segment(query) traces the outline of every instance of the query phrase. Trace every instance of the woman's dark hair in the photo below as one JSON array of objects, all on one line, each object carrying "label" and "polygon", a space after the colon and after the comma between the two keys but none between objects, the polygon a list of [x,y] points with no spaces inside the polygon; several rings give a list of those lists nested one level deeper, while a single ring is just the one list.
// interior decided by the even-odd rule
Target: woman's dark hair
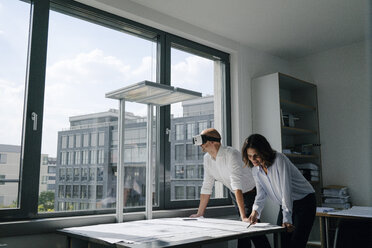
[{"label": "woman's dark hair", "polygon": [[275,159],[276,155],[276,151],[272,149],[269,143],[265,137],[259,134],[251,134],[245,141],[242,148],[242,158],[245,164],[246,165],[250,165],[248,166],[253,167],[253,165],[249,159],[248,158],[247,150],[250,148],[255,149],[258,153],[259,156],[265,161],[265,165],[268,167],[272,165]]}]

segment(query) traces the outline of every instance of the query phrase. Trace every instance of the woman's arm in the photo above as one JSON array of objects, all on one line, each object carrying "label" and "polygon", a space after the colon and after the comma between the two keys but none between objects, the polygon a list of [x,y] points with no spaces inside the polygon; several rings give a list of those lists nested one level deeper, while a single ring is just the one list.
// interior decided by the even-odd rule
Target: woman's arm
[{"label": "woman's arm", "polygon": [[281,183],[280,185],[282,193],[282,207],[283,219],[283,223],[292,224],[292,210],[293,206],[292,191],[292,176],[290,168],[290,163],[291,163],[288,158],[284,157],[284,155],[279,156],[281,155],[278,154],[276,160],[278,170]]},{"label": "woman's arm", "polygon": [[267,195],[265,191],[260,182],[260,180],[258,176],[257,175],[256,176],[257,172],[253,173],[253,170],[257,170],[259,169],[254,167],[252,171],[255,182],[257,192],[254,203],[252,207],[252,214],[254,210],[256,213],[257,211],[257,216],[256,216],[259,220],[262,210],[264,207],[266,196]]}]

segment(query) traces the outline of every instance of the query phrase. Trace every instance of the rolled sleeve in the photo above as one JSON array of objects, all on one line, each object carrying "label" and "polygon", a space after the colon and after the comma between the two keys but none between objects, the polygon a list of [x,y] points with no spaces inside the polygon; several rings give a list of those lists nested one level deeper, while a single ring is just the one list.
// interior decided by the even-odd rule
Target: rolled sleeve
[{"label": "rolled sleeve", "polygon": [[200,194],[210,194],[208,195],[212,194],[212,191],[214,184],[215,181],[213,177],[207,177],[209,178],[204,178],[203,184],[201,190]]},{"label": "rolled sleeve", "polygon": [[240,154],[238,151],[234,151],[229,157],[229,161],[227,163],[230,168],[230,172],[231,189],[234,191],[240,189],[238,190],[242,190],[242,174],[243,176],[242,169],[242,162]]}]

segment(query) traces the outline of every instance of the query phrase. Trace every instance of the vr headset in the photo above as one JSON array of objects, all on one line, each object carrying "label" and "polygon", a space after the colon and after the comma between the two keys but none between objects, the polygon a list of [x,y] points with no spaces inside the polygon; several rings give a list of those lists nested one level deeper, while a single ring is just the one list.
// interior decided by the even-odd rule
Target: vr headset
[{"label": "vr headset", "polygon": [[198,146],[199,146],[206,143],[208,141],[213,141],[220,142],[221,139],[220,138],[216,138],[204,135],[197,135],[192,138],[193,144],[193,145]]}]

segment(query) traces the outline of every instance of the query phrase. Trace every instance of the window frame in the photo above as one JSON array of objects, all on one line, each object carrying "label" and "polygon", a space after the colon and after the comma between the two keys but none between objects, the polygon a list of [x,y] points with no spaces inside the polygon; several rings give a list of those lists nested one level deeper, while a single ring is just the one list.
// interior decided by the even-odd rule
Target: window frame
[{"label": "window frame", "polygon": [[[16,209],[0,209],[0,221],[70,216],[78,216],[94,214],[114,213],[115,209],[92,210],[88,209],[81,211],[46,213],[38,213],[38,205],[42,133],[44,102],[48,34],[49,14],[51,10],[55,11],[119,31],[123,31],[145,39],[157,41],[157,66],[156,81],[170,86],[171,45],[176,44],[177,48],[214,60],[218,59],[225,64],[225,107],[226,121],[225,125],[227,137],[226,144],[231,146],[230,87],[230,73],[229,54],[218,50],[157,29],[95,8],[72,0],[18,0],[30,3],[30,26],[28,55],[26,72],[25,93],[21,149],[21,160],[19,198],[20,206]],[[190,200],[170,202],[170,143],[167,136],[163,135],[170,126],[170,106],[156,107],[157,124],[158,128],[156,133],[158,145],[156,153],[157,173],[166,180],[158,182],[158,206],[153,209],[172,209],[198,206],[199,200]],[[73,146],[80,146],[80,163],[83,156],[82,151],[88,149],[83,144],[83,136],[74,137]],[[231,204],[230,199],[210,200],[209,206]],[[32,111],[38,114],[37,130],[33,130],[33,123],[31,119]],[[97,133],[97,168],[99,167],[100,143],[100,133]],[[87,167],[82,165],[79,177],[83,176],[83,168]],[[66,177],[67,173],[66,166],[62,166]],[[56,178],[59,174],[61,167],[56,170]],[[79,196],[83,192],[79,186]],[[143,211],[145,208],[138,208],[137,211]],[[76,163],[75,153],[74,158],[72,163]],[[66,146],[70,146],[68,140]]]}]

